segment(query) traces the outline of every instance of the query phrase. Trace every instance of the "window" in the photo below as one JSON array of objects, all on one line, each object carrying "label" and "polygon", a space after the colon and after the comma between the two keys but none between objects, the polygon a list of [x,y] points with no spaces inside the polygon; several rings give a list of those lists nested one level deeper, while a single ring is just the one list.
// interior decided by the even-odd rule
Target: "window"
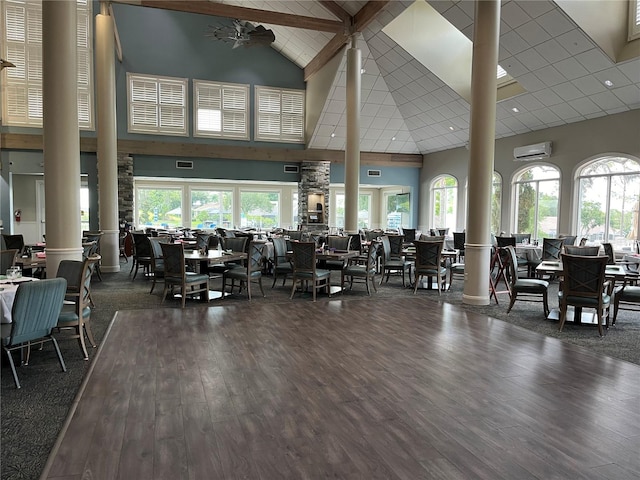
[{"label": "window", "polygon": [[240,191],[240,201],[241,227],[251,227],[259,230],[270,229],[279,226],[280,222],[280,193],[272,191]]},{"label": "window", "polygon": [[558,228],[558,217],[560,174],[557,168],[550,166],[539,165],[530,167],[519,174],[514,182],[515,206],[514,214],[515,218],[516,232],[521,233],[531,233],[533,239],[540,239],[544,237],[556,237]]},{"label": "window", "polygon": [[233,225],[232,214],[232,200],[233,196],[232,191],[221,191],[199,190],[195,189],[191,191],[191,228],[204,229],[211,229],[219,227],[224,228],[229,228]]},{"label": "window", "polygon": [[194,108],[195,112],[194,121],[194,136],[211,137],[220,137],[248,139],[248,85],[232,84],[221,84],[197,80],[193,80],[194,90]]},{"label": "window", "polygon": [[136,202],[135,219],[138,228],[150,227],[159,228],[175,228],[183,226],[182,219],[182,188],[138,187],[136,190]]},{"label": "window", "polygon": [[386,229],[410,228],[410,219],[409,215],[410,209],[410,193],[385,193],[386,223]]},{"label": "window", "polygon": [[297,143],[304,143],[304,116],[305,92],[301,90],[287,90],[256,86],[255,91],[256,95],[256,140],[279,141]]},{"label": "window", "polygon": [[628,40],[631,41],[640,38],[640,0],[629,0],[629,29]]},{"label": "window", "polygon": [[431,224],[432,228],[448,228],[453,232],[456,228],[457,205],[458,187],[457,181],[453,176],[447,175],[443,175],[434,180],[431,187],[431,199],[432,207]]},{"label": "window", "polygon": [[[367,194],[359,193],[358,216],[358,228],[370,228],[371,220],[370,216],[371,208],[371,194],[365,193]],[[345,193],[335,193],[335,227],[341,228],[345,227]]]},{"label": "window", "polygon": [[293,223],[292,228],[297,228],[297,227],[299,223],[299,217],[298,192],[296,191],[292,193],[292,213]]},{"label": "window", "polygon": [[603,242],[609,242],[620,248],[631,246],[635,240],[639,239],[640,165],[637,161],[622,157],[605,157],[591,161],[578,170],[576,179],[578,188],[577,231],[579,236],[587,238],[589,244],[599,244]]},{"label": "window", "polygon": [[127,73],[128,117],[128,131],[134,133],[160,134],[186,136],[188,132],[186,121],[187,113],[186,93],[187,89],[187,79],[166,77],[157,77]]},{"label": "window", "polygon": [[494,171],[493,178],[492,188],[491,205],[491,231],[497,234],[501,231],[501,207],[502,185],[502,180],[501,175]]},{"label": "window", "polygon": [[[3,108],[2,112],[3,124],[15,126],[42,127],[43,117],[42,54],[42,3],[36,0],[4,0],[2,12],[4,16],[1,57],[14,63],[16,68],[6,68],[5,87],[3,91]],[[93,66],[92,61],[93,57],[92,48],[93,43],[91,2],[84,0],[77,0],[77,53],[78,75],[78,118],[80,128],[93,129],[92,78]]]}]

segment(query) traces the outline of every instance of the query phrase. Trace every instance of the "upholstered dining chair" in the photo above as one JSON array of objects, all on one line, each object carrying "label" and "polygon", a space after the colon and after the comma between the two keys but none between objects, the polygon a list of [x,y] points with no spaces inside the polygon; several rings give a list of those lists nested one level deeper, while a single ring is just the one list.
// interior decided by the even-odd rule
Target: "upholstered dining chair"
[{"label": "upholstered dining chair", "polygon": [[[101,239],[103,236],[103,232],[83,231],[83,238],[86,238],[86,242],[95,242],[93,249],[89,253],[88,257],[96,254],[100,255],[101,250],[100,247],[101,243]],[[99,280],[102,281],[100,261],[92,267]]]},{"label": "upholstered dining chair", "polygon": [[435,276],[437,283],[438,292],[440,295],[445,285],[447,269],[442,264],[442,256],[443,242],[418,241],[413,241],[416,248],[415,266],[414,271],[414,294],[416,293],[421,279],[426,276],[430,280]]},{"label": "upholstered dining chair", "polygon": [[466,236],[466,232],[453,232],[453,239],[454,249],[459,251],[458,260],[459,261],[464,258],[465,250]]},{"label": "upholstered dining chair", "polygon": [[513,236],[514,238],[515,236],[516,244],[529,243],[530,243],[531,239],[531,233],[514,233]]},{"label": "upholstered dining chair", "polygon": [[18,249],[18,255],[21,255],[24,249],[25,245],[24,238],[22,234],[1,234],[4,242],[4,249],[7,250]]},{"label": "upholstered dining chair", "polygon": [[570,246],[575,244],[577,237],[578,236],[572,235],[567,235],[562,234],[558,235],[558,238],[563,239],[563,245],[568,245]]},{"label": "upholstered dining chair", "polygon": [[91,282],[94,265],[102,258],[96,254],[82,261],[70,260],[61,260],[55,277],[65,279],[67,284],[65,299],[70,302],[65,304],[60,313],[55,327],[56,331],[72,331],[71,338],[77,338],[84,360],[89,358],[86,345],[85,334],[92,348],[97,347],[91,328]]},{"label": "upholstered dining chair", "polygon": [[[346,251],[352,249],[350,248],[351,242],[351,237],[347,236],[329,235],[326,240],[326,244],[329,249],[342,250]],[[328,260],[320,263],[320,268],[336,271],[342,271],[347,265],[347,260]]]},{"label": "upholstered dining chair", "polygon": [[[1,324],[1,332],[3,349],[7,353],[16,388],[21,388],[11,351],[20,349],[22,362],[27,366],[30,352],[30,343],[51,341],[54,346],[59,363],[63,372],[67,370],[57,342],[51,332],[58,321],[58,317],[62,308],[66,289],[66,281],[62,278],[53,278],[37,281],[25,282],[20,284],[17,290],[12,308],[12,323]],[[26,359],[24,355],[24,349],[28,349]]]},{"label": "upholstered dining chair", "polygon": [[628,310],[640,312],[640,286],[626,284],[615,289],[614,302],[614,312],[612,321],[612,325],[615,325],[619,309],[620,310]]},{"label": "upholstered dining chair", "polygon": [[299,282],[302,290],[305,284],[311,284],[313,300],[315,303],[317,290],[325,288],[331,297],[331,271],[317,268],[316,261],[316,247],[315,242],[292,242],[291,245],[293,252],[293,276],[292,274],[293,283],[290,298],[293,299],[297,286]]},{"label": "upholstered dining chair", "polygon": [[352,289],[354,281],[358,279],[362,280],[366,286],[367,294],[371,296],[369,283],[373,284],[374,291],[377,291],[375,276],[377,272],[377,262],[380,243],[376,242],[372,242],[369,247],[366,258],[367,258],[366,264],[348,264],[341,272],[341,292],[344,293],[344,289],[345,279],[349,279],[349,289]]},{"label": "upholstered dining chair", "polygon": [[152,285],[149,293],[152,294],[157,282],[162,279],[164,279],[164,261],[162,252],[161,243],[166,243],[169,241],[164,237],[153,237],[149,239],[151,247],[151,263]]},{"label": "upholstered dining chair", "polygon": [[608,329],[609,325],[609,308],[611,300],[608,289],[611,282],[605,282],[605,271],[607,263],[607,256],[585,256],[566,254],[561,254],[563,269],[563,280],[561,288],[558,294],[560,309],[560,316],[559,331],[562,331],[566,319],[568,306],[572,304],[576,309],[576,315],[580,314],[583,308],[595,309],[597,317],[599,335],[603,336],[603,319]]},{"label": "upholstered dining chair", "polygon": [[265,260],[264,251],[265,246],[264,242],[258,242],[250,241],[248,257],[246,264],[246,268],[230,268],[223,273],[222,287],[224,299],[227,281],[231,280],[231,289],[230,293],[233,293],[235,281],[239,280],[239,289],[242,290],[242,286],[245,285],[247,290],[248,300],[251,301],[251,283],[258,283],[261,292],[263,297],[265,296],[262,283],[262,268]]},{"label": "upholstered dining chair", "polygon": [[198,294],[202,300],[209,301],[209,276],[203,273],[187,272],[185,263],[184,248],[182,244],[161,243],[161,247],[164,261],[164,287],[161,304],[165,301],[168,293],[173,294],[176,287],[180,290],[181,298],[181,307],[184,308],[186,304],[186,297]]},{"label": "upholstered dining chair", "polygon": [[[380,283],[381,285],[386,276],[386,282],[388,282],[391,272],[399,272],[402,276],[403,287],[406,286],[405,277],[405,273],[411,274],[411,269],[413,265],[413,262],[407,260],[400,255],[393,256],[392,249],[391,240],[389,235],[384,235],[381,237],[382,257],[382,264],[381,269],[382,273]],[[400,248],[399,250],[401,253],[402,245],[402,236],[395,236],[393,241],[396,246],[396,252],[399,241]]]},{"label": "upholstered dining chair", "polygon": [[517,263],[515,248],[512,246],[507,246],[506,249],[511,258],[509,265],[510,272],[509,281],[510,304],[507,310],[507,314],[509,313],[518,298],[530,301],[542,301],[545,317],[549,316],[548,293],[549,282],[544,280],[529,278],[520,279],[518,273],[518,269],[514,267]]},{"label": "upholstered dining chair", "polygon": [[600,251],[600,246],[574,246],[568,245],[564,247],[564,252],[571,255],[588,256],[598,256]]},{"label": "upholstered dining chair", "polygon": [[543,240],[541,259],[531,259],[528,261],[529,277],[535,277],[536,267],[543,261],[559,261],[561,252],[564,244],[564,238],[545,238]]},{"label": "upholstered dining chair", "polygon": [[282,277],[283,279],[282,285],[284,286],[287,278],[293,274],[293,268],[291,262],[287,257],[287,241],[283,236],[271,238],[274,247],[273,260],[273,280],[272,289],[275,285],[278,277]]},{"label": "upholstered dining chair", "polygon": [[139,267],[142,266],[143,270],[143,273],[148,273],[151,265],[151,245],[149,241],[149,237],[143,233],[133,232],[132,234],[134,242],[134,251],[132,265],[130,273],[134,272],[132,280],[134,280],[138,272]]}]

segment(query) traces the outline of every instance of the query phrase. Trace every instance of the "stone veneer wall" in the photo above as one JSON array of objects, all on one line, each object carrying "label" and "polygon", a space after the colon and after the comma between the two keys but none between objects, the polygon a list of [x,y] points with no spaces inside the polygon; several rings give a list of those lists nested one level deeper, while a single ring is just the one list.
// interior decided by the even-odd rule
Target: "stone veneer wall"
[{"label": "stone veneer wall", "polygon": [[[301,174],[300,181],[298,185],[298,205],[299,223],[304,230],[324,230],[328,228],[329,210],[330,162],[303,162],[301,165]],[[324,195],[324,202],[323,223],[308,223],[308,196],[311,194],[320,194]]]},{"label": "stone veneer wall", "polygon": [[134,193],[133,182],[133,158],[128,154],[118,153],[117,157],[118,167],[118,203],[119,221],[124,220],[132,224],[134,219],[133,210]]}]

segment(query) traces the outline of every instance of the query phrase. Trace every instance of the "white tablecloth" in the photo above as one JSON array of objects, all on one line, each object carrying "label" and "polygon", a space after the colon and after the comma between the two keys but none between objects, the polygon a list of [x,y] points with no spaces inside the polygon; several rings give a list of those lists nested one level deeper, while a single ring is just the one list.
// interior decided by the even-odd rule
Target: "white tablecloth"
[{"label": "white tablecloth", "polygon": [[515,250],[518,257],[525,258],[530,261],[537,261],[541,260],[542,254],[542,246],[538,246],[529,244],[530,245],[517,244]]}]

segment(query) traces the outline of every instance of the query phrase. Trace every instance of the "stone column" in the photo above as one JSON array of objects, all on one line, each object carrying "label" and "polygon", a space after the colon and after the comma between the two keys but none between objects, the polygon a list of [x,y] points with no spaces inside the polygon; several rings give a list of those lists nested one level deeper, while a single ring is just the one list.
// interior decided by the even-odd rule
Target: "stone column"
[{"label": "stone column", "polygon": [[[298,221],[302,228],[314,231],[327,229],[329,220],[329,212],[328,208],[329,202],[330,166],[330,162],[303,162],[301,165],[301,175],[298,190]],[[322,221],[317,223],[313,222],[309,222],[309,212],[318,213],[315,205],[309,205],[309,195],[312,195],[323,204]]]},{"label": "stone column", "polygon": [[355,34],[352,38],[352,46],[347,52],[346,106],[347,120],[345,160],[345,231],[351,233],[358,233],[358,224],[360,153],[360,117],[361,95],[361,52],[356,45]]},{"label": "stone column", "polygon": [[496,72],[497,68],[500,15],[500,0],[484,0],[475,3],[475,23],[473,43],[472,80],[472,95],[469,150],[470,150],[468,195],[469,201],[467,220],[465,256],[465,278],[463,298],[464,303],[475,305],[488,305],[490,301],[489,291],[490,237],[491,197],[494,162],[497,85]]},{"label": "stone column", "polygon": [[118,154],[118,209],[119,207],[118,216],[119,220],[123,220],[132,224],[134,223],[133,206],[134,189],[133,184],[133,158],[127,154]]},{"label": "stone column", "polygon": [[45,180],[47,277],[55,277],[60,261],[65,259],[82,260],[82,241],[80,197],[80,151],[77,90],[77,19],[76,2],[66,1],[45,1],[42,5],[43,110],[43,130],[44,176]]},{"label": "stone column", "polygon": [[103,233],[100,244],[100,252],[102,256],[101,270],[105,272],[120,272],[119,253],[118,191],[117,141],[116,97],[115,70],[115,42],[113,17],[109,16],[106,2],[100,2],[101,14],[96,16],[96,29],[95,36],[96,56],[97,141],[97,147],[99,198],[99,217],[100,229]]}]

